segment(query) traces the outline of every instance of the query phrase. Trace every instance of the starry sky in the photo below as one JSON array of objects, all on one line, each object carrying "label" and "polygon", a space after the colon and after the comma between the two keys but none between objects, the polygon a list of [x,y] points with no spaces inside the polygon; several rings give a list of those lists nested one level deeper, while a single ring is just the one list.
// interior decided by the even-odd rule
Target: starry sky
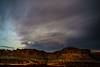
[{"label": "starry sky", "polygon": [[1,48],[6,49],[10,48],[13,49],[20,48],[35,49],[47,51],[54,51],[59,50],[66,47],[74,47],[83,48],[96,49],[100,49],[100,18],[99,20],[100,14],[99,0],[0,0],[0,50]]}]

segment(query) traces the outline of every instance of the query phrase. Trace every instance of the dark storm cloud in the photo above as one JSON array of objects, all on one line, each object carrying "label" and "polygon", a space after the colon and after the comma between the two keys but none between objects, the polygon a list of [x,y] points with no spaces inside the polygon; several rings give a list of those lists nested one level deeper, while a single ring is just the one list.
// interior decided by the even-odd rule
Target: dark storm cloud
[{"label": "dark storm cloud", "polygon": [[[67,46],[71,46],[82,47],[80,46],[87,48],[94,48],[92,47],[97,46],[99,47],[99,27],[100,23],[98,22],[100,21],[98,17],[100,16],[99,9],[99,5],[97,0],[10,0],[9,2],[6,0],[1,0],[2,2],[1,6],[0,7],[0,15],[2,15],[7,16],[4,14],[8,14],[15,22],[12,22],[15,24],[16,30],[19,35],[22,39],[20,40],[25,41],[33,41],[36,43],[29,45],[27,45],[26,48],[35,48],[50,51],[57,50],[63,48]],[[97,43],[95,44],[93,44],[93,43]],[[2,24],[1,22],[0,25]],[[91,42],[92,44],[91,46]]]}]

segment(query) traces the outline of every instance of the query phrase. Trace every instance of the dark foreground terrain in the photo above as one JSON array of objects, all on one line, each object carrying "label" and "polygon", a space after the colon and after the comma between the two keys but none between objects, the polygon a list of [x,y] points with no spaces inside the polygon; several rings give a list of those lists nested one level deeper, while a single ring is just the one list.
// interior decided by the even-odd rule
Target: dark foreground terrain
[{"label": "dark foreground terrain", "polygon": [[64,65],[58,66],[54,66],[42,65],[0,65],[0,67],[100,67],[100,63],[79,63],[81,62],[75,63],[76,62],[72,63],[67,63]]},{"label": "dark foreground terrain", "polygon": [[9,66],[11,65],[6,65],[4,66],[0,66],[1,67],[100,67],[100,66],[76,66],[78,65],[74,66],[40,66],[42,65],[35,66],[31,65],[27,66],[19,66],[15,65]]},{"label": "dark foreground terrain", "polygon": [[62,66],[53,66],[41,65],[28,65],[26,66],[22,65],[24,66],[20,65],[0,65],[0,67],[64,67]]}]

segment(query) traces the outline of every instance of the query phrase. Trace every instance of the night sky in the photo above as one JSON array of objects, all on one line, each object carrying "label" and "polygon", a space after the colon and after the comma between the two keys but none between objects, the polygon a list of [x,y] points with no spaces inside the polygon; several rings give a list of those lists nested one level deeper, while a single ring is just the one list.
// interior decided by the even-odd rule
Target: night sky
[{"label": "night sky", "polygon": [[74,47],[83,48],[96,49],[100,49],[100,17],[100,4],[99,0],[0,0],[0,49],[4,48],[5,49],[9,49],[9,48],[13,49],[20,48],[35,49],[49,51],[54,51],[59,50],[65,47]]}]

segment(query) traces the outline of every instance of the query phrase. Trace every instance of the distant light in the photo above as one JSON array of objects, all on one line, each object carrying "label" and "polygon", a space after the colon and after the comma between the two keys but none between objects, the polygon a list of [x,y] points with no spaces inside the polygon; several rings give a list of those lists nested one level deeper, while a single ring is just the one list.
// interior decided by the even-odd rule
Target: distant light
[{"label": "distant light", "polygon": [[28,41],[27,44],[30,44],[28,45],[33,44],[35,43],[32,41]]},{"label": "distant light", "polygon": [[32,44],[32,42],[30,41],[26,42],[29,44]]},{"label": "distant light", "polygon": [[24,45],[23,43],[22,47],[26,47],[25,43]]}]

